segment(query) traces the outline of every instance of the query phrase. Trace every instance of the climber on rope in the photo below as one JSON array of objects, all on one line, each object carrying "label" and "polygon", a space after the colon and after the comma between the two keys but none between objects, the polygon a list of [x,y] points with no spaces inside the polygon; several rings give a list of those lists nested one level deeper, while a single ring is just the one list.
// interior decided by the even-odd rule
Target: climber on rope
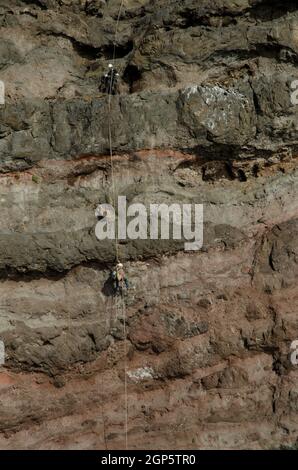
[{"label": "climber on rope", "polygon": [[129,287],[128,279],[127,278],[122,263],[118,262],[115,268],[112,272],[112,276],[113,284],[115,292],[118,296],[123,294],[125,289],[127,290]]},{"label": "climber on rope", "polygon": [[100,90],[104,93],[115,95],[117,91],[117,85],[119,74],[112,64],[110,62],[108,72],[102,77],[100,86]]}]

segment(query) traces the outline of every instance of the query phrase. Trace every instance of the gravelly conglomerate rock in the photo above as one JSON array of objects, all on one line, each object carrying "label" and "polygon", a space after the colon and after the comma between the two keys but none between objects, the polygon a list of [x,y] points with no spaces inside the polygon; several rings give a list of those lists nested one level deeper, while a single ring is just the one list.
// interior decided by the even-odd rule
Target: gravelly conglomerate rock
[{"label": "gravelly conglomerate rock", "polygon": [[[0,449],[114,449],[124,447],[124,376],[126,367],[128,386],[128,447],[152,449],[245,448],[260,449],[294,445],[298,438],[297,366],[291,363],[291,343],[298,338],[298,237],[298,107],[293,100],[292,82],[298,79],[298,12],[296,0],[125,0],[119,16],[119,0],[0,0],[0,80],[5,84],[5,105],[0,104],[0,340],[5,344],[5,364],[0,369]],[[119,252],[127,271],[131,287],[124,299],[112,297],[108,278],[115,259],[115,242],[99,242],[95,235],[95,211],[98,203],[113,203],[117,195],[126,195],[128,203],[195,203],[204,205],[204,244],[199,252],[184,252],[184,240],[129,240],[120,242]],[[119,73],[118,92],[109,98],[98,86],[112,59]],[[109,132],[112,136],[113,166],[111,168]]]}]

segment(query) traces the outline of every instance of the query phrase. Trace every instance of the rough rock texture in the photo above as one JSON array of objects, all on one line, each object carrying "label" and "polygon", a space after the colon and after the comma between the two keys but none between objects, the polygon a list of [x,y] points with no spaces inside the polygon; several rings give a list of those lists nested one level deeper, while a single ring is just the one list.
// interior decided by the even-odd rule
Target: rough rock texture
[{"label": "rough rock texture", "polygon": [[[120,0],[0,0],[0,78],[6,85],[6,104],[0,106],[0,339],[5,343],[6,363],[0,370],[0,449],[117,449],[125,446],[125,374],[128,386],[128,443],[130,448],[161,449],[240,448],[265,449],[294,445],[298,438],[298,369],[290,361],[291,343],[298,338],[298,168],[298,107],[291,102],[291,82],[298,79],[298,9],[296,0],[125,0],[117,25]],[[127,241],[119,246],[132,285],[124,300],[112,298],[106,280],[116,255],[114,242],[100,242],[95,238],[96,204],[113,200],[109,151],[109,107],[111,112],[115,190],[117,195],[126,195],[129,202],[158,203],[204,203],[204,246],[200,252],[186,253],[180,241]],[[119,93],[111,98],[99,91],[99,80],[113,57],[120,74]]]}]

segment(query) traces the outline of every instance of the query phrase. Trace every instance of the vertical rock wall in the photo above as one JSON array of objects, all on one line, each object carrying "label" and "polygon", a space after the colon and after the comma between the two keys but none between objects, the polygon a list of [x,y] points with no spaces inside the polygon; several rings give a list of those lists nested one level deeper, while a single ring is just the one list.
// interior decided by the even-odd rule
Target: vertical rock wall
[{"label": "vertical rock wall", "polygon": [[[235,0],[124,0],[116,36],[119,0],[0,0],[0,79],[5,85],[5,104],[0,106],[0,340],[5,344],[5,363],[0,369],[0,449],[118,449],[124,447],[124,358],[126,353],[128,392],[128,440],[130,448],[162,449],[264,449],[295,445],[298,438],[297,367],[290,360],[292,341],[298,339],[298,239],[298,107],[293,100],[292,82],[298,79],[298,14],[296,1]],[[117,94],[110,98],[116,195],[126,195],[129,202],[204,204],[204,246],[199,252],[185,252],[181,241],[128,240],[119,247],[132,286],[125,298],[126,337],[121,299],[111,297],[106,281],[115,260],[115,243],[98,241],[95,236],[95,206],[113,200],[109,151],[108,98],[98,87],[112,57],[120,75]]]}]

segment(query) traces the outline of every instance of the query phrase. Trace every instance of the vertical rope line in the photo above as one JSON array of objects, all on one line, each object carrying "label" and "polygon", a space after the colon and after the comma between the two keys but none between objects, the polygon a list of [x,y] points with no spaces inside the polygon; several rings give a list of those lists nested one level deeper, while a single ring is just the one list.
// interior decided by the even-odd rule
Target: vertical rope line
[{"label": "vertical rope line", "polygon": [[[113,154],[112,137],[111,113],[111,102],[112,92],[113,80],[115,78],[112,72],[111,76],[109,89],[108,106],[108,117],[109,115],[108,121],[109,143],[109,147],[111,166],[112,187],[113,193],[113,197],[114,209],[116,206],[116,192],[114,176]],[[116,52],[116,44],[120,19],[123,6],[124,0],[122,0],[119,8],[116,25],[114,38],[113,45],[113,50],[112,65],[114,65]],[[116,229],[115,238],[116,260],[118,260],[118,234]]]},{"label": "vertical rope line", "polygon": [[[111,97],[112,77],[111,80],[109,92],[109,106],[108,104],[109,110],[108,112],[109,116],[108,121],[109,143],[109,147],[111,166],[112,190],[113,194],[113,199],[114,209],[116,206],[116,191],[114,177],[113,156],[112,141],[111,120]],[[116,261],[118,261],[118,234],[116,229],[115,231],[115,243]]]},{"label": "vertical rope line", "polygon": [[127,348],[126,339],[127,335],[126,326],[126,315],[125,302],[123,297],[122,299],[122,311],[123,323],[124,345],[124,384],[125,406],[125,447],[127,451],[128,449],[128,403],[127,384]]},{"label": "vertical rope line", "polygon": [[[127,384],[127,363],[126,326],[126,312],[124,300],[122,291],[121,293],[123,326],[124,344],[124,386],[125,408],[125,445],[126,451],[128,448],[128,407]],[[116,206],[116,192],[114,175],[113,156],[112,134],[111,111],[111,98],[112,94],[113,78],[115,81],[115,77],[112,72],[110,81],[108,103],[108,123],[109,143],[109,147],[111,166],[112,189],[113,193],[114,205],[114,209]],[[120,19],[123,6],[124,0],[122,0],[120,5],[116,24],[113,48],[113,52],[112,65],[114,65],[116,52],[116,43]],[[116,261],[120,260],[119,259],[118,254],[118,234],[116,229],[115,238],[115,245]],[[116,314],[118,319],[118,306],[116,300]]]}]

